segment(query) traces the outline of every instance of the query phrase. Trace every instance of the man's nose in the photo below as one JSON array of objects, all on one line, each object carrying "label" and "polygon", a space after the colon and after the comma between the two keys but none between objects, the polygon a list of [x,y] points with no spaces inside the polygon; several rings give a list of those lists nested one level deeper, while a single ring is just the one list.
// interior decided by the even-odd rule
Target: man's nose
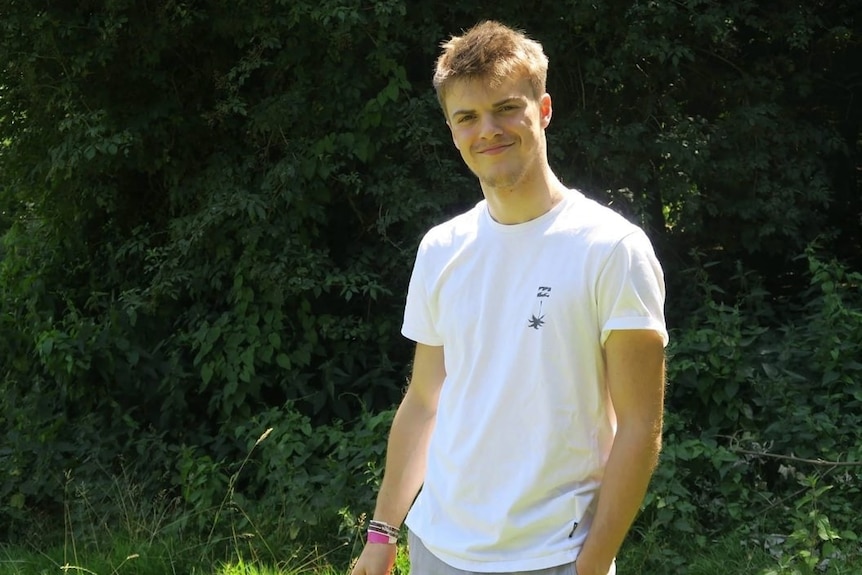
[{"label": "man's nose", "polygon": [[480,137],[486,139],[492,139],[501,133],[500,127],[494,114],[484,114],[480,120]]}]

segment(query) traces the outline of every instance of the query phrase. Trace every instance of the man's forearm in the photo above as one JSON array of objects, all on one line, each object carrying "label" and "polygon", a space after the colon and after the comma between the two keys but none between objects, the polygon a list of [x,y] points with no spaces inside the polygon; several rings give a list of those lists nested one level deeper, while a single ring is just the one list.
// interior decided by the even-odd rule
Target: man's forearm
[{"label": "man's forearm", "polygon": [[389,437],[384,475],[373,518],[396,526],[400,526],[424,481],[428,447],[435,420],[436,413],[430,410],[408,391],[395,416]]},{"label": "man's forearm", "polygon": [[579,575],[605,575],[618,551],[640,508],[658,459],[661,439],[654,431],[641,429],[620,429],[617,434],[606,467],[598,497],[596,513],[588,536],[583,546],[577,563]]}]

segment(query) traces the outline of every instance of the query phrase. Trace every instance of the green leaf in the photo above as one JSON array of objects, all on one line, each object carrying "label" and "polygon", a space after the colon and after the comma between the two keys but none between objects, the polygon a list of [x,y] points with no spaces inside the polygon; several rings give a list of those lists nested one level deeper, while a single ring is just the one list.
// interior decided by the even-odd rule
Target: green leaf
[{"label": "green leaf", "polygon": [[287,370],[291,368],[291,363],[290,359],[288,355],[283,353],[279,353],[276,359],[277,364],[283,369]]},{"label": "green leaf", "polygon": [[20,510],[24,508],[25,502],[25,496],[19,492],[14,494],[10,497],[9,504],[11,508]]},{"label": "green leaf", "polygon": [[202,383],[205,388],[208,385],[212,378],[213,374],[213,364],[208,362],[203,365],[201,369],[201,373]]}]

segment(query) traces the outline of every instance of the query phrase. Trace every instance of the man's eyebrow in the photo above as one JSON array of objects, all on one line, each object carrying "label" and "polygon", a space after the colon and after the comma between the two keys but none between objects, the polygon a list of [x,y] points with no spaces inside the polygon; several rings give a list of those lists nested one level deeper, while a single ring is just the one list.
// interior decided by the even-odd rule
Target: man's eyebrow
[{"label": "man's eyebrow", "polygon": [[452,117],[457,117],[457,116],[473,114],[475,113],[475,110],[457,110],[452,113]]},{"label": "man's eyebrow", "polygon": [[492,105],[493,108],[497,108],[504,105],[512,103],[521,103],[523,98],[517,97],[510,97],[502,100]]},{"label": "man's eyebrow", "polygon": [[[495,103],[490,107],[494,108],[498,108],[504,105],[512,103],[521,103],[522,99],[518,97],[509,97]],[[475,110],[471,109],[460,109],[462,110],[457,110],[452,113],[453,118],[458,116],[475,114]]]}]

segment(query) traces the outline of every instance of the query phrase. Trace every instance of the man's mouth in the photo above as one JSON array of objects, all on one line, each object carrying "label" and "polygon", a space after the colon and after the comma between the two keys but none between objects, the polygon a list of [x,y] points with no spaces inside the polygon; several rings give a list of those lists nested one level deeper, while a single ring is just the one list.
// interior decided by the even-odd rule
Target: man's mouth
[{"label": "man's mouth", "polygon": [[480,154],[495,155],[503,152],[513,145],[512,143],[501,143],[482,148],[476,151]]}]

